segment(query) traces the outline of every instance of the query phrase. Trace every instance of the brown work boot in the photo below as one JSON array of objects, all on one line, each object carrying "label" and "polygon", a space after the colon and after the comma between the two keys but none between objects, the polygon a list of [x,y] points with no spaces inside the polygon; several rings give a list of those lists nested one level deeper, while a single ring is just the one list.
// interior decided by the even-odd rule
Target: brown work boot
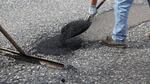
[{"label": "brown work boot", "polygon": [[102,44],[110,47],[122,48],[126,48],[127,46],[125,42],[117,42],[113,40],[111,36],[107,36],[106,38],[102,40]]}]

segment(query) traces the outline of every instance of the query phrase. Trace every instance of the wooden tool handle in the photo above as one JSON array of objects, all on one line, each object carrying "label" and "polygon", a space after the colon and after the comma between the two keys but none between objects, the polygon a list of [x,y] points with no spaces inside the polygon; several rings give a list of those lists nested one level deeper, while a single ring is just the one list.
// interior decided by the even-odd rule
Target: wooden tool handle
[{"label": "wooden tool handle", "polygon": [[12,38],[0,24],[0,30],[1,32],[9,41],[17,50],[19,53],[25,55],[25,52],[21,49],[22,48],[17,45],[17,44]]},{"label": "wooden tool handle", "polygon": [[17,52],[10,50],[2,48],[0,48],[0,50],[1,50],[15,54],[20,55],[23,57],[25,57],[27,59],[33,60],[38,62],[39,63],[43,65],[46,65],[50,67],[54,67],[59,68],[57,67],[63,68],[64,66],[65,65],[57,62],[56,62],[44,59],[36,57],[30,55],[26,55],[25,52],[21,49],[22,48],[17,45],[17,44],[12,38],[5,30],[6,29],[2,28],[1,24],[0,26],[0,30],[1,32],[10,42],[17,50],[19,52]]},{"label": "wooden tool handle", "polygon": [[99,4],[98,4],[96,8],[99,9],[99,7],[101,7],[104,3],[106,0],[101,1]]}]

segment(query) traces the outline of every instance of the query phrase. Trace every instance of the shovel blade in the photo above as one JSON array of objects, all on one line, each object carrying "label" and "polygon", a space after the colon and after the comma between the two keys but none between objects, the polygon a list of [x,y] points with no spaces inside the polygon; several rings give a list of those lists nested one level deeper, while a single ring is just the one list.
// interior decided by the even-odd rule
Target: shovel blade
[{"label": "shovel blade", "polygon": [[69,39],[81,34],[84,32],[90,27],[91,23],[89,20],[75,20],[77,21],[73,21],[69,23],[62,28],[61,32],[63,39]]}]

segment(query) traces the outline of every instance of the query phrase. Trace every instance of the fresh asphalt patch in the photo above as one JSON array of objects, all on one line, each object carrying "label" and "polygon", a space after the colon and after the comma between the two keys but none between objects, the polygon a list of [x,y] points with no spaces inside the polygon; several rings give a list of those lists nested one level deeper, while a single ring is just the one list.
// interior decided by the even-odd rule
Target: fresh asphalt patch
[{"label": "fresh asphalt patch", "polygon": [[61,34],[57,35],[56,35],[52,37],[44,37],[40,40],[38,42],[34,43],[36,46],[32,46],[34,47],[30,50],[35,51],[34,53],[38,53],[46,55],[53,55],[57,56],[62,55],[66,55],[72,52],[73,51],[78,49],[81,48],[82,44],[82,39],[78,38],[71,39],[64,42],[63,41],[61,37]]},{"label": "fresh asphalt patch", "polygon": [[42,54],[46,56],[49,55],[53,56],[68,55],[66,56],[71,55],[72,55],[75,53],[73,52],[79,49],[95,48],[96,48],[97,45],[97,49],[98,48],[102,46],[99,41],[86,41],[81,38],[80,37],[80,36],[75,37],[70,39],[68,39],[64,41],[61,34],[59,34],[61,33],[57,34],[53,36],[49,36],[45,37],[46,36],[39,38],[41,39],[37,39],[37,40],[34,44],[33,42],[32,48],[28,51],[31,52],[33,54],[40,53],[38,54]]}]

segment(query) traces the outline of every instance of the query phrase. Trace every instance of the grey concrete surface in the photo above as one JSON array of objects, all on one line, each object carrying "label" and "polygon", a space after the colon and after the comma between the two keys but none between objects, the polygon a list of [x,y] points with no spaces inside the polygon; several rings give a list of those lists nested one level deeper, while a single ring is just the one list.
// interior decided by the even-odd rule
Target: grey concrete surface
[{"label": "grey concrete surface", "polygon": [[[144,17],[134,18],[136,20],[133,27],[130,28],[128,38],[128,49],[122,49],[112,48],[101,45],[99,41],[95,40],[88,40],[79,36],[68,41],[68,45],[61,47],[60,46],[59,36],[61,28],[66,24],[71,21],[76,20],[80,18],[86,19],[88,15],[88,1],[82,0],[0,0],[0,21],[3,26],[12,36],[17,42],[27,53],[31,54],[40,55],[40,57],[51,60],[54,60],[71,66],[66,69],[60,70],[50,68],[36,64],[29,63],[24,61],[15,59],[8,56],[14,56],[4,53],[0,53],[0,83],[3,84],[149,84],[150,82],[150,50],[150,43],[146,36],[149,34],[150,28],[150,21],[142,22],[149,19],[147,12],[148,10],[146,0],[135,0],[134,4],[139,5],[138,8],[134,8],[133,14],[139,13]],[[106,13],[107,14],[112,13],[113,4],[114,4],[113,0],[108,0],[100,10],[96,20],[101,20],[97,18],[104,18],[106,17],[99,17]],[[0,33],[0,45],[7,48],[14,49],[6,39]],[[139,9],[143,9],[144,13],[140,13]],[[112,24],[113,21],[107,24]],[[90,36],[91,34],[87,35],[85,36]]]}]

